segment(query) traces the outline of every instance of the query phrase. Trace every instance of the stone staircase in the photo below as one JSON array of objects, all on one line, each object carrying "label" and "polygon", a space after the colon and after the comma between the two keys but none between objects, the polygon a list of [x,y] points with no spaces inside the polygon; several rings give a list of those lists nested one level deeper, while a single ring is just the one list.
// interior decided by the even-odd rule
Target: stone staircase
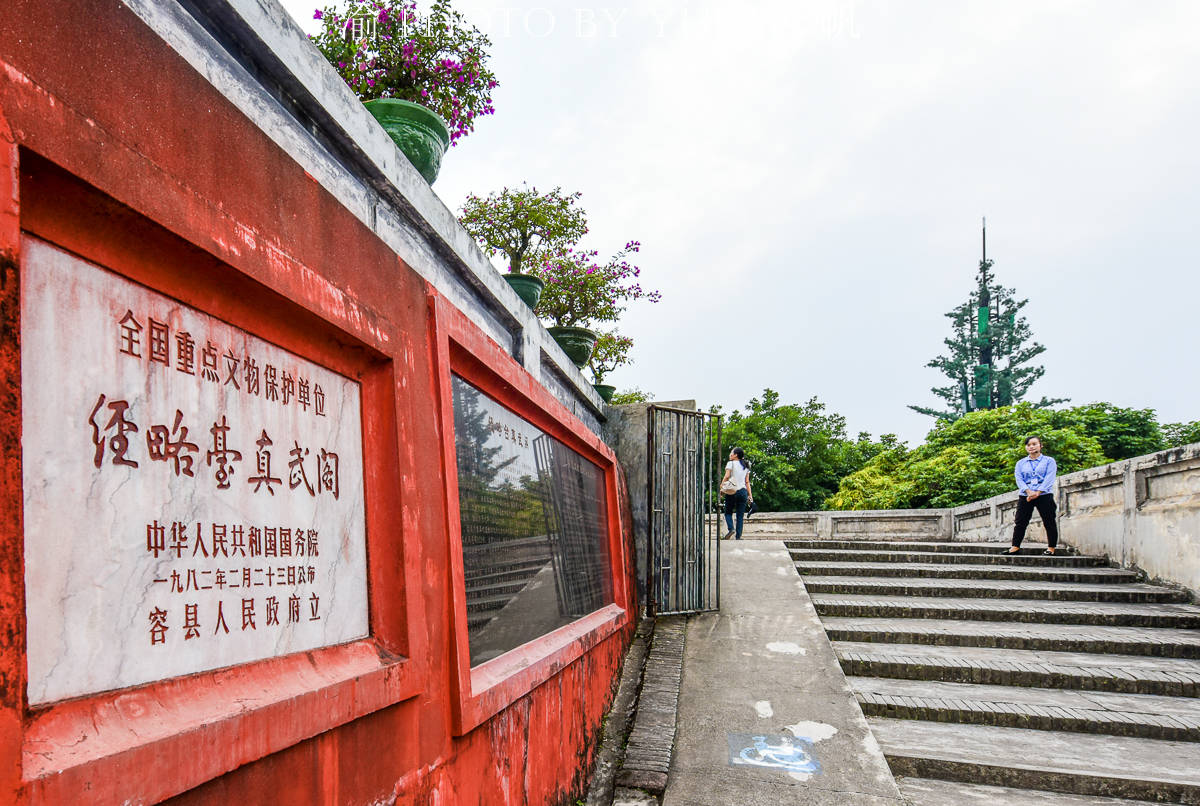
[{"label": "stone staircase", "polygon": [[1146,802],[1200,804],[1200,610],[1179,590],[1139,582],[1135,572],[1110,567],[1103,557],[1081,556],[1061,546],[1057,557],[1042,556],[1044,546],[1027,544],[1019,556],[1002,556],[1007,545],[889,540],[785,540],[850,683],[904,793],[916,804],[940,806],[987,802],[1015,806]]},{"label": "stone staircase", "polygon": [[551,551],[547,540],[544,536],[508,540],[498,546],[484,545],[464,548],[464,568],[468,623],[469,629],[474,630],[484,627],[517,596],[522,592],[532,579],[551,562]]}]

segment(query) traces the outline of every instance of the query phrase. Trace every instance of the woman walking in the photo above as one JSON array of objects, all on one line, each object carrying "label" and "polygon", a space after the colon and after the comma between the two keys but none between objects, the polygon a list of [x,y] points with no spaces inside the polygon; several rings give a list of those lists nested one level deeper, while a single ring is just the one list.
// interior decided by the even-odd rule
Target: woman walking
[{"label": "woman walking", "polygon": [[1058,540],[1058,533],[1056,521],[1056,504],[1053,497],[1053,490],[1057,468],[1054,458],[1042,454],[1042,445],[1039,437],[1031,436],[1024,441],[1028,457],[1018,461],[1015,468],[1015,475],[1019,496],[1011,547],[1005,554],[1018,554],[1034,509],[1038,511],[1046,531],[1048,547],[1043,553],[1050,555],[1055,553]]},{"label": "woman walking", "polygon": [[[745,461],[743,448],[735,447],[731,452],[720,487],[721,493],[724,497],[724,515],[728,530],[723,539],[728,539],[735,536],[737,540],[742,539],[743,523],[747,502],[753,500],[752,491],[749,476],[750,465]],[[736,530],[734,523],[733,514],[736,510]]]}]

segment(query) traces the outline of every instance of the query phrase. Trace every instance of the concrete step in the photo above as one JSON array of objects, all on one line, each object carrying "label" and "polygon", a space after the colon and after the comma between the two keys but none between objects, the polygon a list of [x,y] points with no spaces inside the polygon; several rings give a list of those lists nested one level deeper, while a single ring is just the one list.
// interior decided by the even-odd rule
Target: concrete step
[{"label": "concrete step", "polygon": [[467,599],[466,608],[468,615],[486,613],[494,615],[494,611],[500,611],[515,598],[516,594],[509,594],[505,595],[493,595],[471,596]]},{"label": "concrete step", "polygon": [[514,569],[495,571],[479,570],[464,575],[468,584],[476,583],[482,585],[509,582],[526,581],[534,576],[544,567],[545,563],[534,563],[530,562],[519,566]]},{"label": "concrete step", "polygon": [[491,558],[485,562],[472,563],[464,561],[464,578],[469,581],[506,575],[533,575],[550,562],[549,558],[514,559],[510,558]]},{"label": "concrete step", "polygon": [[[994,542],[903,541],[899,540],[890,540],[784,539],[785,545],[791,550],[819,549],[827,550],[925,552],[960,554],[1000,554],[1010,548],[1010,543]],[[1020,556],[1040,556],[1047,545],[1028,542],[1023,544]],[[1060,543],[1055,554],[1073,555],[1078,553],[1074,548]]]},{"label": "concrete step", "polygon": [[551,549],[547,540],[543,538],[536,540],[506,541],[487,544],[480,544],[464,547],[463,551],[464,557],[468,562],[475,561],[485,561],[489,558],[503,559],[507,561],[518,561],[535,560],[548,561],[551,555]]},{"label": "concrete step", "polygon": [[1139,578],[1136,572],[1124,569],[1100,567],[1017,566],[1005,564],[923,564],[867,563],[830,561],[795,562],[798,573],[802,576],[813,575],[883,577],[901,576],[919,578],[958,579],[1001,579],[1091,583],[1136,582]]},{"label": "concrete step", "polygon": [[549,541],[545,535],[536,535],[522,538],[507,538],[486,542],[473,543],[469,542],[464,545],[464,551],[469,553],[473,551],[490,551],[495,550],[510,551],[528,548],[541,549],[547,549]]},{"label": "concrete step", "polygon": [[1073,732],[1177,741],[1200,742],[1200,700],[1168,696],[1069,691],[1047,688],[1030,688],[864,677],[847,677],[865,714],[871,716]]},{"label": "concrete step", "polygon": [[853,617],[955,619],[973,620],[1118,626],[1167,627],[1188,629],[1200,627],[1200,607],[1194,605],[1158,603],[1152,604],[1050,602],[1024,599],[1009,599],[999,600],[967,598],[869,596],[861,594],[812,594],[811,599],[819,615]]},{"label": "concrete step", "polygon": [[1113,654],[1167,658],[1200,659],[1200,632],[1188,629],[1150,628],[1109,626],[1049,624],[952,620],[822,616],[822,621],[830,640],[972,647],[990,647],[1023,650],[1059,650],[1068,652]]},{"label": "concrete step", "polygon": [[469,553],[464,552],[464,564],[467,568],[476,569],[499,569],[506,565],[543,564],[550,561],[551,553],[547,550],[519,549],[511,551],[507,551],[502,548],[497,548],[491,551],[476,551]]},{"label": "concrete step", "polygon": [[480,597],[493,596],[499,596],[512,597],[519,593],[536,574],[527,574],[525,578],[514,581],[486,583],[468,581],[466,585],[466,591],[468,602]]},{"label": "concrete step", "polygon": [[1136,603],[1188,602],[1190,597],[1181,591],[1165,587],[1140,583],[1122,583],[1112,584],[1090,583],[1047,582],[1032,580],[989,580],[927,579],[896,577],[806,576],[803,583],[810,594],[860,594],[880,596],[951,597],[961,598],[1046,600],[1050,601]]},{"label": "concrete step", "polygon": [[1108,562],[1104,557],[1083,555],[1063,554],[1048,556],[1032,551],[1016,555],[1005,555],[993,552],[969,553],[906,550],[855,550],[802,548],[789,550],[792,560],[800,562],[830,561],[875,563],[886,562],[890,563],[995,565],[1006,564],[1017,566],[1075,567],[1108,567]]},{"label": "concrete step", "polygon": [[1062,793],[965,783],[922,778],[901,777],[896,780],[900,791],[911,803],[921,806],[965,806],[969,804],[1005,806],[1150,806],[1150,801],[1136,801],[1098,796],[1072,795]]},{"label": "concrete step", "polygon": [[503,544],[478,546],[463,550],[464,562],[475,565],[484,565],[499,562],[515,562],[538,561],[545,562],[549,560],[552,553],[549,546],[544,542],[538,546],[519,546],[509,547]]},{"label": "concrete step", "polygon": [[981,648],[863,643],[835,641],[833,645],[845,672],[852,675],[900,678],[914,680],[1014,686],[1041,687],[1187,698],[1200,697],[1200,661],[1168,658],[1142,658],[1118,655]]},{"label": "concrete step", "polygon": [[869,724],[896,775],[1095,796],[1105,796],[1200,805],[1200,743],[1012,728],[868,717]]}]

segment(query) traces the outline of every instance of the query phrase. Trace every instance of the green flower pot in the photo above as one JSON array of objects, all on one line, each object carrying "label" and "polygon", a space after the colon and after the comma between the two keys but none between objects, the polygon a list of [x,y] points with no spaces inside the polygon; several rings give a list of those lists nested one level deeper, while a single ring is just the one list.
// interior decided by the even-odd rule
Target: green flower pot
[{"label": "green flower pot", "polygon": [[613,396],[616,390],[615,386],[604,384],[593,384],[593,387],[604,402],[607,403],[611,402]]},{"label": "green flower pot", "polygon": [[581,368],[586,365],[591,356],[597,337],[596,333],[588,329],[580,327],[548,327],[548,331],[557,343],[576,366]]},{"label": "green flower pot", "polygon": [[402,152],[431,185],[436,179],[443,155],[450,143],[450,132],[443,120],[433,111],[419,104],[392,98],[368,100],[364,104]]},{"label": "green flower pot", "polygon": [[536,307],[544,287],[544,282],[536,276],[518,273],[505,273],[503,277],[523,301],[532,309]]}]

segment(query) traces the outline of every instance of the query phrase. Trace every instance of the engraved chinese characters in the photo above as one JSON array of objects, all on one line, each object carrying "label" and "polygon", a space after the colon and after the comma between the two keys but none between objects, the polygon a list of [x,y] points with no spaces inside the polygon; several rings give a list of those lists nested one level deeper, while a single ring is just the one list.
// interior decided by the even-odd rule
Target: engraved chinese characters
[{"label": "engraved chinese characters", "polygon": [[365,534],[360,393],[357,383],[210,316],[29,237],[23,243],[22,292],[23,459],[30,703],[37,704],[344,642],[367,635]]},{"label": "engraved chinese characters", "polygon": [[601,468],[492,400],[461,378],[452,375],[456,453],[471,665],[478,665],[613,602],[604,477]]}]

